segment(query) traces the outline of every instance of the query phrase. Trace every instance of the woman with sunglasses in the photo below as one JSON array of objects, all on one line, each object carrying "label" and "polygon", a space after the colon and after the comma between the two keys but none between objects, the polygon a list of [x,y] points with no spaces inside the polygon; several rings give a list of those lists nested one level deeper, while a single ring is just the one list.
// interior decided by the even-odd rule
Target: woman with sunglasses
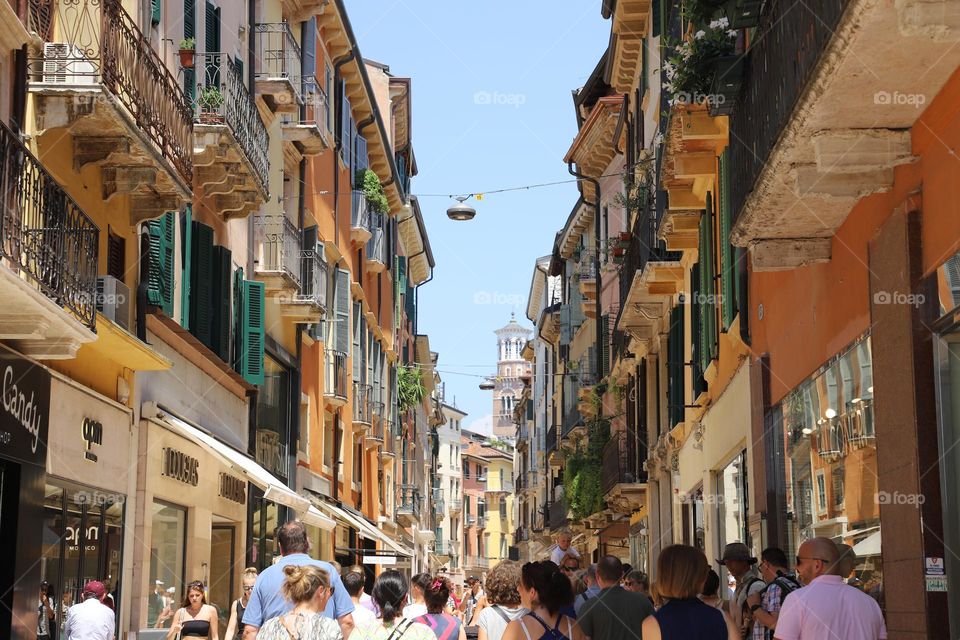
[{"label": "woman with sunglasses", "polygon": [[167,635],[167,640],[172,640],[176,638],[207,638],[211,640],[219,640],[217,611],[213,606],[206,603],[204,583],[200,581],[193,581],[187,585],[185,594],[180,607],[173,616],[173,623]]},{"label": "woman with sunglasses", "polygon": [[257,633],[257,640],[341,640],[342,632],[337,621],[323,615],[327,603],[333,592],[327,572],[318,565],[286,565],[283,570],[286,577],[281,587],[281,592],[285,598],[295,604],[293,610],[267,620]]},{"label": "woman with sunglasses", "polygon": [[242,593],[241,597],[234,601],[231,606],[231,611],[225,635],[225,640],[240,640],[243,635],[243,627],[242,620],[245,609],[249,601],[258,573],[257,569],[252,566],[244,570],[242,577]]}]

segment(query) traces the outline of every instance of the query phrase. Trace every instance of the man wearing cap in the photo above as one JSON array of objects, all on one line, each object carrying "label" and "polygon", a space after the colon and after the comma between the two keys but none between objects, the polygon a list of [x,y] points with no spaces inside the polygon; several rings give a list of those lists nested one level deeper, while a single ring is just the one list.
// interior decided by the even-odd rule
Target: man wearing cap
[{"label": "man wearing cap", "polygon": [[81,596],[81,602],[71,607],[68,612],[65,627],[65,637],[71,640],[115,640],[115,612],[103,603],[107,593],[106,587],[100,581],[90,581],[84,586]]},{"label": "man wearing cap", "polygon": [[469,589],[461,602],[460,608],[464,615],[463,622],[464,626],[470,626],[477,618],[480,612],[486,605],[486,600],[480,580],[477,576],[469,576],[466,581]]},{"label": "man wearing cap", "polygon": [[741,637],[748,638],[752,632],[752,616],[746,603],[747,598],[751,595],[760,593],[765,588],[765,583],[759,575],[754,565],[757,563],[757,558],[750,555],[749,547],[741,542],[734,542],[725,546],[722,558],[718,560],[736,580],[736,587],[733,595],[733,599],[729,604],[729,612],[736,626],[741,632]]}]

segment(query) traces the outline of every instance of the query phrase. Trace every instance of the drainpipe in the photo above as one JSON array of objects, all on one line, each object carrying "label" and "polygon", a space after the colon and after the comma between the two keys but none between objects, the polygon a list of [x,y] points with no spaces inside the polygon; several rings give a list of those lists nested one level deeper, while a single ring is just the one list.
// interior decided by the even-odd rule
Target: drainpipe
[{"label": "drainpipe", "polygon": [[596,194],[594,203],[586,203],[595,208],[594,231],[595,235],[594,242],[595,253],[594,258],[594,264],[597,292],[595,301],[596,329],[595,341],[596,347],[596,373],[599,381],[602,370],[603,349],[602,344],[602,329],[601,300],[602,286],[600,269],[601,233],[601,214],[600,210],[601,194],[601,188],[598,180],[585,175],[574,169],[574,161],[568,161],[568,172],[580,180],[586,180],[594,185]]}]

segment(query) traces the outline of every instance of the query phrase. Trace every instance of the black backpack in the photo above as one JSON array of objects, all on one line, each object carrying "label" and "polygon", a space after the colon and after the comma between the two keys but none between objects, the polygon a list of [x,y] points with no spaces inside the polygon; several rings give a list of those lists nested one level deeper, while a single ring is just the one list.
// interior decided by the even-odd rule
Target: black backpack
[{"label": "black backpack", "polygon": [[[772,582],[767,585],[761,593],[761,597],[771,585],[775,584],[781,589],[780,603],[781,607],[789,594],[802,587],[798,580],[793,576],[780,573]],[[767,640],[774,640],[774,631],[767,628],[765,636]]]}]

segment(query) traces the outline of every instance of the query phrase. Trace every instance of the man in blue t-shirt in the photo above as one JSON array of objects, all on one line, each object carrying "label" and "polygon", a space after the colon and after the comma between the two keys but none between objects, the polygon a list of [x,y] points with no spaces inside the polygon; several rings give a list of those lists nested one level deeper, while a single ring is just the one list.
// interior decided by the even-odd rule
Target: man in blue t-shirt
[{"label": "man in blue t-shirt", "polygon": [[355,607],[336,570],[330,563],[313,559],[309,555],[310,545],[304,525],[298,521],[291,521],[281,526],[277,531],[276,540],[282,556],[277,563],[267,568],[259,574],[242,620],[245,626],[243,640],[255,640],[260,627],[268,620],[293,610],[293,604],[284,598],[281,592],[281,587],[286,578],[283,569],[286,565],[316,565],[328,573],[332,595],[327,603],[324,616],[337,620],[340,626],[344,640],[347,640],[354,626],[352,613]]}]

